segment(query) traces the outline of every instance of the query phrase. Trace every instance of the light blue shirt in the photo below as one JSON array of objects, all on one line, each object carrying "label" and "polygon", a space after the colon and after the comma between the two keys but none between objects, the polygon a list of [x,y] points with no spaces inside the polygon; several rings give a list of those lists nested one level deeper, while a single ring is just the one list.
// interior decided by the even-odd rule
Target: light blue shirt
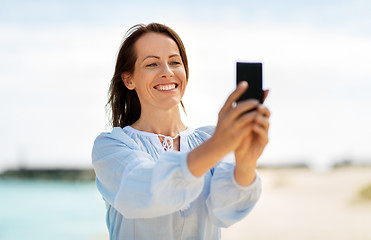
[{"label": "light blue shirt", "polygon": [[95,141],[92,153],[92,159],[96,177],[96,184],[106,204],[107,210],[106,222],[111,240],[133,239],[138,240],[177,240],[181,239],[212,240],[221,238],[220,227],[227,227],[245,217],[251,210],[259,198],[261,191],[261,181],[259,175],[250,186],[241,186],[234,180],[234,155],[230,154],[214,167],[214,172],[210,171],[201,177],[196,177],[189,171],[187,163],[187,153],[209,138],[214,131],[214,127],[205,127],[197,129],[189,128],[179,134],[180,138],[180,151],[165,151],[157,135],[152,133],[140,131],[128,126],[124,128],[115,127],[110,133],[101,133]]}]

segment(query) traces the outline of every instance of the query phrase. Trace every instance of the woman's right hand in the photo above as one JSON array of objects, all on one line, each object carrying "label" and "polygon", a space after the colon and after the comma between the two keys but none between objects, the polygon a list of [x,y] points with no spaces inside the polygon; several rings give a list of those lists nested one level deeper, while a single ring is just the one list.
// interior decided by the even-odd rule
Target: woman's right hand
[{"label": "woman's right hand", "polygon": [[189,170],[194,176],[199,177],[203,175],[219,162],[224,156],[238,148],[245,136],[252,131],[252,125],[250,124],[254,119],[257,111],[253,111],[250,113],[245,114],[248,111],[256,108],[260,103],[256,100],[249,100],[241,102],[238,104],[235,103],[238,99],[247,89],[247,82],[241,82],[236,89],[228,98],[218,114],[218,122],[213,135],[203,143],[191,151],[188,155],[187,161]]},{"label": "woman's right hand", "polygon": [[210,139],[215,145],[215,147],[221,151],[221,155],[224,156],[238,148],[244,137],[248,132],[252,130],[250,123],[254,121],[256,115],[255,111],[245,114],[247,111],[255,109],[259,105],[259,101],[254,99],[249,100],[241,102],[237,105],[236,102],[241,95],[247,90],[248,86],[247,82],[241,82],[237,87],[235,91],[232,92],[221,109],[218,116],[218,122],[213,135]]}]

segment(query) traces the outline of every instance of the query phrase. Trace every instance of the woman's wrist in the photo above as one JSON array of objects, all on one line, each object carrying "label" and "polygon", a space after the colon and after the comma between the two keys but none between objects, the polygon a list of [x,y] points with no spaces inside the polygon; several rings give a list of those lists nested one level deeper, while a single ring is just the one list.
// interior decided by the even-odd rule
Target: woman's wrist
[{"label": "woman's wrist", "polygon": [[256,170],[256,164],[237,164],[236,162],[236,165],[234,169],[234,176],[237,183],[242,186],[247,186],[254,182],[254,181],[256,177],[255,168]]},{"label": "woman's wrist", "polygon": [[199,177],[203,175],[219,162],[224,156],[228,154],[228,153],[225,149],[218,145],[217,139],[211,137],[200,145],[192,150],[188,155],[188,160],[187,158],[188,166],[189,170],[194,176]]}]

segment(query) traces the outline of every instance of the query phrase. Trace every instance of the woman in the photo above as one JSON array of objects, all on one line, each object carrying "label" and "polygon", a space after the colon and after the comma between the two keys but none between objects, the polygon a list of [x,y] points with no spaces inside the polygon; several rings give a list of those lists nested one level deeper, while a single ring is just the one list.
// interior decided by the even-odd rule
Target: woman
[{"label": "woman", "polygon": [[119,51],[114,75],[111,82],[109,104],[112,111],[113,132],[100,134],[95,141],[92,154],[97,186],[106,203],[107,211],[107,225],[111,239],[157,239],[161,240],[182,239],[220,239],[220,227],[227,227],[245,217],[252,209],[259,197],[261,190],[261,182],[255,171],[257,160],[268,142],[269,110],[257,101],[251,100],[235,103],[238,98],[247,88],[247,82],[241,83],[229,97],[220,111],[217,126],[193,129],[184,125],[180,117],[179,108],[188,80],[188,67],[185,49],[179,36],[171,29],[163,25],[154,23],[147,25],[137,25],[130,30]]}]

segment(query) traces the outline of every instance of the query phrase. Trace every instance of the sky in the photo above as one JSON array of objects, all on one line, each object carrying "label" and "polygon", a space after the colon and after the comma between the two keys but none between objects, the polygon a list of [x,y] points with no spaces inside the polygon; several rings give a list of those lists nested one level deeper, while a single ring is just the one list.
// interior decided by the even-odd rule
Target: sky
[{"label": "sky", "polygon": [[346,160],[371,163],[370,135],[371,105],[371,20],[369,16],[371,5],[369,1],[210,1],[189,1],[185,2],[163,1],[84,1],[0,1],[0,107],[1,111],[0,158],[0,170],[17,167],[78,167],[89,168],[91,149],[95,138],[101,131],[110,131],[105,108],[109,83],[113,73],[116,55],[125,33],[132,26],[139,23],[160,22],[173,28],[181,37],[185,45],[189,60],[190,76],[184,100],[188,115],[183,117],[188,126],[195,127],[216,124],[218,111],[235,86],[235,61],[263,62],[263,87],[270,90],[266,104],[272,112],[269,144],[259,162],[263,164],[280,164],[305,163],[317,169],[324,169],[336,162]]}]

